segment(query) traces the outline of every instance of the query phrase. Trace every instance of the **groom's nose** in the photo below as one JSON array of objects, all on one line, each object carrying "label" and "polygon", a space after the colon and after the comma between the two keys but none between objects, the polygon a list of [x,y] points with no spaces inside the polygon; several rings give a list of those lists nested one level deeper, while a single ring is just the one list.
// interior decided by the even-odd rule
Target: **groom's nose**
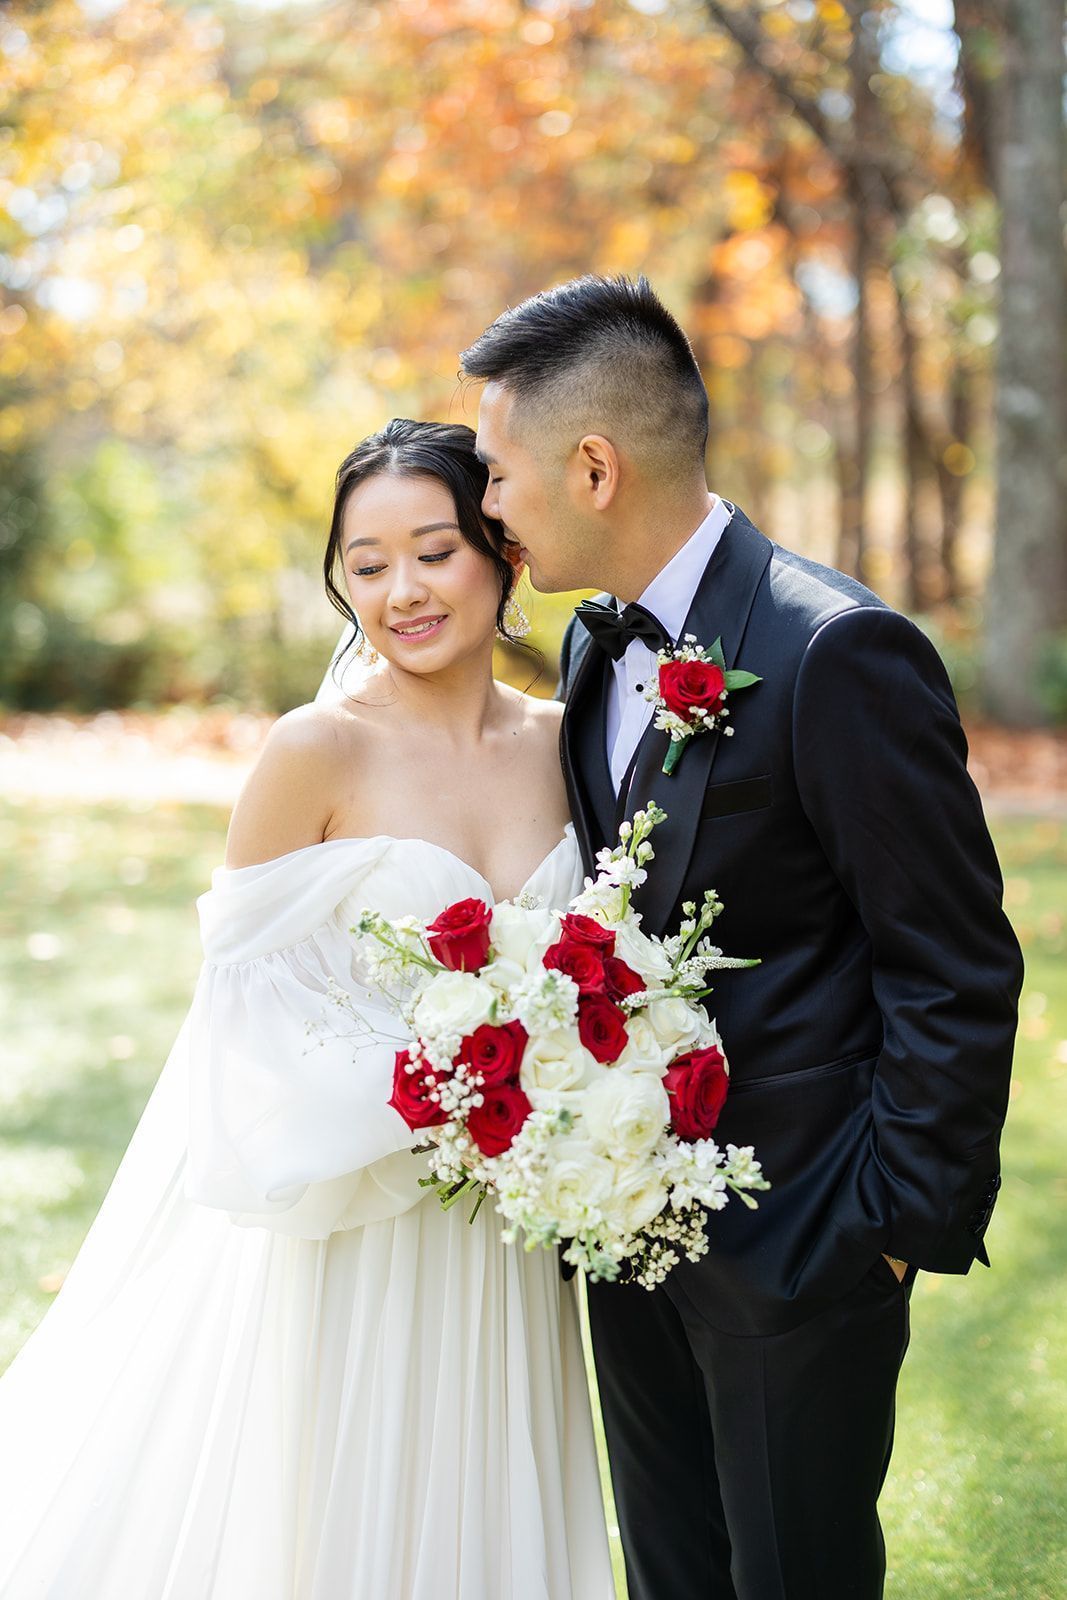
[{"label": "groom's nose", "polygon": [[482,502],[483,513],[488,517],[497,518],[498,514],[496,507],[498,498],[496,486],[489,482],[486,487]]}]

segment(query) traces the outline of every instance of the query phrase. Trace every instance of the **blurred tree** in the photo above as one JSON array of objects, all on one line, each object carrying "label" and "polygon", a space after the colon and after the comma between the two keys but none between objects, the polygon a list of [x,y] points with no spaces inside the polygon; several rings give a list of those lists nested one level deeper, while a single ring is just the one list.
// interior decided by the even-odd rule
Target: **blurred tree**
[{"label": "blurred tree", "polygon": [[[306,666],[337,632],[317,575],[335,466],[356,439],[393,414],[473,418],[473,401],[456,385],[457,354],[506,303],[582,270],[647,272],[691,332],[712,401],[711,481],[784,540],[847,566],[914,610],[981,588],[997,244],[969,97],[964,128],[899,53],[905,14],[888,0],[740,6],[709,0],[555,0],[550,8],[508,0],[403,0],[358,6],[327,0],[291,11],[217,0],[186,8],[145,0],[84,9],[73,0],[15,1],[0,20],[0,338],[0,453],[34,465],[46,549],[33,604],[95,640],[99,686],[87,690],[61,662],[63,627],[40,629],[32,670],[43,694],[243,698],[281,706],[313,688]],[[530,607],[539,641],[552,652],[569,603],[539,595]]]},{"label": "blurred tree", "polygon": [[997,539],[986,603],[983,685],[986,704],[995,716],[1015,726],[1034,726],[1050,713],[1042,692],[1041,672],[1067,625],[1067,289],[1063,250],[1065,208],[1064,15],[1061,0],[957,0],[971,132],[1000,206],[1001,297],[997,371]]}]

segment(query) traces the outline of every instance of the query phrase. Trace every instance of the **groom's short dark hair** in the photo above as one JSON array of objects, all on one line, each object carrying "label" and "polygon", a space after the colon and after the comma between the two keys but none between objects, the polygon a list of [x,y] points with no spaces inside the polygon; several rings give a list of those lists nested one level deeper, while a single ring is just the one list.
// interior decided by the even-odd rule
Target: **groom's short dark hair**
[{"label": "groom's short dark hair", "polygon": [[586,432],[622,432],[619,442],[636,453],[650,468],[691,469],[702,466],[708,435],[708,397],[697,362],[684,331],[644,278],[585,275],[534,296],[501,314],[460,357],[465,374],[472,378],[498,381],[513,397],[513,418],[520,435],[564,428]]}]

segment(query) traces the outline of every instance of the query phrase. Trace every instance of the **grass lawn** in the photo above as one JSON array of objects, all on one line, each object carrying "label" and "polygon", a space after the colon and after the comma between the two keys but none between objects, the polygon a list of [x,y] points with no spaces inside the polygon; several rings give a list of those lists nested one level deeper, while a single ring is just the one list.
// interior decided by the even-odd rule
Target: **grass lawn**
[{"label": "grass lawn", "polygon": [[[891,1600],[1062,1600],[1067,1593],[1067,1171],[1063,1158],[1067,1080],[1067,822],[1028,820],[997,825],[1008,905],[1026,951],[1028,970],[1012,1106],[1004,1147],[1004,1186],[987,1242],[995,1270],[975,1268],[967,1278],[920,1276],[912,1298],[912,1341],[901,1379],[896,1450],[882,1505],[890,1556]],[[222,856],[226,816],[216,809],[185,806],[83,807],[27,802],[0,808],[0,985],[4,1022],[0,1056],[0,1370],[35,1326],[86,1232],[184,1015],[200,959],[195,902]]]}]

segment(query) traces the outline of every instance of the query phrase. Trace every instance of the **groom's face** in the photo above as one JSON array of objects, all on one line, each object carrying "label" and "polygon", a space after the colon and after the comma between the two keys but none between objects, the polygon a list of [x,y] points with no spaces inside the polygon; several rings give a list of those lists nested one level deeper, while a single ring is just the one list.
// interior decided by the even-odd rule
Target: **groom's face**
[{"label": "groom's face", "polygon": [[516,436],[511,425],[513,398],[499,382],[489,382],[484,389],[479,406],[477,453],[489,469],[489,481],[483,501],[484,512],[502,523],[508,540],[518,546],[533,588],[541,592],[561,592],[584,584],[581,530],[575,528],[573,509],[567,496],[562,468],[557,474],[553,463],[538,458],[529,439]]}]

